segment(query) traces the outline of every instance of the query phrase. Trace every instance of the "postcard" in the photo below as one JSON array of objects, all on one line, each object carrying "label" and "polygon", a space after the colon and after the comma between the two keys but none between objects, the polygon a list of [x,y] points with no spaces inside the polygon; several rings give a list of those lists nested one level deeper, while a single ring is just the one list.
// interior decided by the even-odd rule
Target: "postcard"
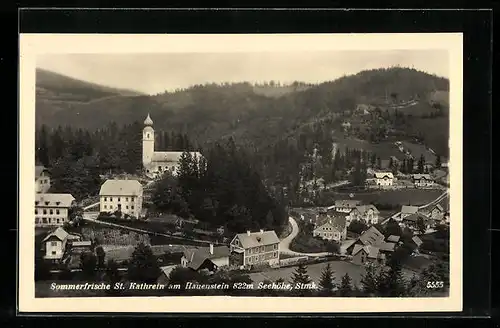
[{"label": "postcard", "polygon": [[250,34],[244,35],[20,34],[19,237],[19,311],[44,313],[113,312],[164,313],[350,313],[443,312],[462,311],[462,34]]}]

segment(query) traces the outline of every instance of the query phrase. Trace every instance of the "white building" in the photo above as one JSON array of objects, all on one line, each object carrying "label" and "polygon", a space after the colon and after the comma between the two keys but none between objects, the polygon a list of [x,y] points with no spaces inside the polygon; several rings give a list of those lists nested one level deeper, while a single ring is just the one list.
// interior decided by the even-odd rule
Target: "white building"
[{"label": "white building", "polygon": [[375,172],[375,177],[376,185],[382,187],[392,186],[393,184],[394,177],[392,173],[393,172],[377,172],[376,174]]},{"label": "white building", "polygon": [[369,225],[377,224],[379,220],[379,216],[380,212],[374,205],[371,204],[367,205],[361,205],[357,206],[349,213],[348,220],[348,225],[354,220],[362,221]]},{"label": "white building", "polygon": [[252,233],[248,231],[244,233],[237,234],[230,243],[230,251],[233,256],[233,260],[237,266],[242,266],[246,267],[256,265],[268,264],[271,266],[279,265],[279,245],[280,241],[275,232],[276,231],[267,231],[259,230],[261,231]]},{"label": "white building", "polygon": [[143,194],[143,186],[136,180],[107,180],[101,187],[99,195],[100,197],[100,212],[113,213],[119,211],[125,218],[130,216],[134,218],[139,218],[142,210]]},{"label": "white building", "polygon": [[431,174],[416,174],[412,175],[412,180],[416,188],[417,187],[430,187],[434,185],[434,179],[429,175]]},{"label": "white building", "polygon": [[37,193],[35,196],[35,227],[54,226],[61,226],[69,220],[68,213],[69,215],[69,208],[74,204],[75,198],[70,194],[59,194]]},{"label": "white building", "polygon": [[[181,151],[169,151],[163,152],[159,151],[155,151],[155,133],[153,127],[153,122],[149,114],[148,115],[144,122],[143,137],[143,165],[146,175],[153,178],[163,173],[168,171],[175,175],[177,174],[180,159],[183,152]],[[191,156],[198,158],[202,156],[199,152],[190,152]]]},{"label": "white building", "polygon": [[313,236],[328,240],[333,240],[337,242],[341,242],[347,238],[347,226],[346,217],[345,213],[339,212],[332,214],[322,214],[318,215],[313,232]]},{"label": "white building", "polygon": [[43,240],[45,251],[44,259],[48,260],[57,261],[61,259],[66,251],[67,246],[69,241],[77,241],[81,238],[79,236],[68,234],[63,228],[59,227],[47,235]]},{"label": "white building", "polygon": [[38,193],[45,193],[50,189],[51,185],[50,175],[48,169],[43,166],[35,166],[35,192]]}]

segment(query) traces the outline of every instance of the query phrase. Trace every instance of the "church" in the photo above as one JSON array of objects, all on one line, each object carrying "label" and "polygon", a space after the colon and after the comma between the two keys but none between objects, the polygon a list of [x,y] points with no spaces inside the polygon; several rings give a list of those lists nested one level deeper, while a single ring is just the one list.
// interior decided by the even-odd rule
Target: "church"
[{"label": "church", "polygon": [[[143,167],[145,172],[148,177],[153,178],[157,177],[166,172],[169,171],[174,175],[176,175],[180,158],[183,152],[181,151],[155,151],[155,138],[153,126],[153,122],[149,114],[148,115],[144,122],[143,137]],[[199,159],[202,155],[198,152],[190,152],[191,156],[195,156]]]}]

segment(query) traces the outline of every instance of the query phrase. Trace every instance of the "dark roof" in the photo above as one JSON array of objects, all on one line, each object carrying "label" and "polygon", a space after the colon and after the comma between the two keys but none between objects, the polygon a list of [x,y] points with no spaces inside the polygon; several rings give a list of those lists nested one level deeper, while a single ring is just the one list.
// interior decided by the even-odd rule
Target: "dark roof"
[{"label": "dark roof", "polygon": [[333,215],[321,215],[318,219],[316,223],[316,228],[318,228],[326,224],[329,224],[336,229],[341,232],[343,231],[346,225],[346,213],[339,213],[341,214]]},{"label": "dark roof", "polygon": [[210,260],[213,259],[225,257],[228,257],[230,252],[228,246],[219,246],[217,247],[213,247],[213,254],[210,253],[210,248],[208,247],[196,249],[191,249],[184,251],[184,255],[189,262],[188,267],[189,267],[197,271],[201,265],[208,259]]},{"label": "dark roof", "polygon": [[373,226],[369,228],[369,229],[362,233],[359,239],[364,245],[377,245],[383,242],[385,237],[384,236],[380,231]]},{"label": "dark roof", "polygon": [[265,231],[250,233],[249,232],[245,233],[241,233],[236,236],[239,240],[244,249],[255,247],[275,244],[280,242],[274,230]]},{"label": "dark roof", "polygon": [[398,242],[400,240],[400,236],[392,235],[390,235],[387,239],[388,242]]}]

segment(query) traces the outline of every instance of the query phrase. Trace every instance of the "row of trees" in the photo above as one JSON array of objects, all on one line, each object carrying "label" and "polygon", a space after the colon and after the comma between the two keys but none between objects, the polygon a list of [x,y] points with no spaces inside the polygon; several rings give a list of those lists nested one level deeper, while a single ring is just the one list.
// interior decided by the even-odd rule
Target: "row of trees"
[{"label": "row of trees", "polygon": [[[425,296],[432,292],[426,285],[428,281],[443,281],[445,291],[449,285],[449,269],[444,263],[434,264],[422,270],[419,275],[414,275],[409,279],[404,277],[401,266],[397,260],[391,260],[386,268],[368,264],[359,284],[355,284],[347,272],[338,280],[329,262],[324,266],[317,287],[312,289],[293,289],[289,291],[277,289],[257,291],[261,295],[270,296],[274,295],[307,296],[336,296],[347,297],[351,296],[388,297],[406,297]],[[113,285],[118,282],[136,282],[153,283],[157,282],[161,272],[156,256],[152,252],[150,247],[140,243],[135,249],[127,266],[127,274],[121,274],[118,269],[118,264],[111,259],[105,262],[105,253],[100,246],[96,248],[95,253],[85,253],[81,255],[80,262],[83,278],[89,281],[104,281]],[[176,267],[169,274],[167,278],[167,285],[181,285],[180,289],[167,289],[158,292],[162,294],[171,293],[182,295],[213,295],[220,294],[247,295],[255,292],[248,290],[212,290],[192,291],[184,289],[187,282],[196,282],[204,284],[227,283],[230,287],[235,283],[253,284],[252,280],[246,273],[221,269],[211,275],[202,271],[197,272],[188,268]],[[294,287],[298,284],[307,285],[313,283],[308,273],[307,265],[301,263],[295,270],[287,282],[282,277],[273,282],[278,284],[289,283]],[[37,280],[40,279],[40,267],[37,261],[35,268],[38,275]],[[123,293],[125,292],[111,289],[109,293]],[[69,276],[64,278],[71,278],[71,273],[67,272],[63,273]],[[266,279],[265,284],[270,284],[272,281]]]},{"label": "row of trees", "polygon": [[270,194],[262,182],[260,176],[250,164],[246,153],[242,150],[237,148],[233,140],[229,139],[225,145],[217,144],[206,152],[204,157],[198,158],[185,151],[180,158],[177,177],[167,174],[157,183],[153,194],[152,201],[159,210],[173,213],[185,217],[194,216],[199,220],[215,227],[220,226],[226,226],[230,231],[239,233],[243,231],[263,229],[268,230],[274,230],[279,234],[286,222],[286,212],[284,194],[279,194],[277,198]]},{"label": "row of trees", "polygon": [[[70,193],[78,199],[90,195],[96,194],[101,184],[99,175],[111,173],[128,173],[133,174],[139,172],[142,168],[142,132],[143,126],[138,122],[120,127],[114,121],[102,128],[92,132],[81,129],[75,129],[70,126],[51,129],[43,125],[36,131],[36,150],[35,155],[36,162],[51,169],[52,181],[51,192],[65,192]],[[174,133],[158,133],[157,142],[163,149],[176,150],[181,150],[195,149],[186,134]]]}]

